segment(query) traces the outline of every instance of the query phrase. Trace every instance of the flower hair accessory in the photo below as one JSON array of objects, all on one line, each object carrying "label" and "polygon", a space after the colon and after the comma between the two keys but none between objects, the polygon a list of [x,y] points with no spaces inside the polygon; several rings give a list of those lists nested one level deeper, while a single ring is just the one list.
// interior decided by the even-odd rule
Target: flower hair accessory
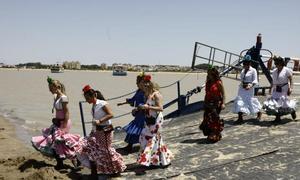
[{"label": "flower hair accessory", "polygon": [[141,72],[140,72],[138,76],[141,77],[145,76],[145,72],[143,71]]},{"label": "flower hair accessory", "polygon": [[213,68],[214,66],[210,64],[208,64],[208,68],[209,70]]},{"label": "flower hair accessory", "polygon": [[144,77],[144,81],[151,81],[151,75],[145,75]]},{"label": "flower hair accessory", "polygon": [[92,89],[89,85],[88,85],[84,86],[85,87],[81,90],[85,93]]},{"label": "flower hair accessory", "polygon": [[47,80],[48,84],[52,84],[54,80],[50,77],[48,75]]}]

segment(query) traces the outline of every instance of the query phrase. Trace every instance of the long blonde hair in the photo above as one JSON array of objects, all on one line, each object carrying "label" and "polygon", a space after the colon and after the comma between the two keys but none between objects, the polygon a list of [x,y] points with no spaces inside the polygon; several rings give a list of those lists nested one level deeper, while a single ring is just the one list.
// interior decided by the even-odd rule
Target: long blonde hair
[{"label": "long blonde hair", "polygon": [[54,80],[50,78],[47,79],[49,85],[52,85],[59,89],[63,94],[66,94],[66,89],[63,83],[62,83],[58,80]]}]

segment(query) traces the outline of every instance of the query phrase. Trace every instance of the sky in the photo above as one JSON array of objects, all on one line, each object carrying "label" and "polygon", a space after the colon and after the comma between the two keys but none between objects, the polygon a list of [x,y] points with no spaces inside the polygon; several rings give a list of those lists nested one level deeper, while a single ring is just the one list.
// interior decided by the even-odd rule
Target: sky
[{"label": "sky", "polygon": [[274,54],[286,57],[300,57],[300,19],[300,0],[218,0],[153,0],[149,1],[143,0],[59,0],[0,0],[0,63],[13,64],[32,62],[40,62],[44,64],[52,64],[65,61],[78,61],[82,64],[98,64],[105,63],[109,65],[113,63],[150,64],[190,66],[192,61],[194,42],[199,42],[238,54],[243,50],[255,45],[257,33],[262,33],[263,48],[271,50]]}]

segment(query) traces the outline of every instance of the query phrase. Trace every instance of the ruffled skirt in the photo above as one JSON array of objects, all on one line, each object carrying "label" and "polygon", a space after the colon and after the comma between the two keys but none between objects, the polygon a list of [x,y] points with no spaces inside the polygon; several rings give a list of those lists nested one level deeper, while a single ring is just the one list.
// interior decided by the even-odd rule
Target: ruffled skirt
[{"label": "ruffled skirt", "polygon": [[122,128],[126,131],[127,134],[126,137],[124,141],[129,144],[134,144],[139,143],[139,138],[142,131],[144,127],[145,119],[145,114],[142,112],[138,112],[136,115],[134,120],[129,123],[129,124]]},{"label": "ruffled skirt", "polygon": [[[77,135],[68,133],[68,128],[60,128],[54,125],[52,125],[48,128],[46,128],[42,130],[42,136],[38,136],[32,137],[32,140],[31,140],[33,147],[39,151],[43,154],[47,156],[54,157],[55,155],[61,158],[65,158],[74,159],[76,156],[76,151],[81,148],[80,147],[79,143],[80,135]],[[70,123],[71,122],[68,122],[68,127]]]},{"label": "ruffled skirt", "polygon": [[268,115],[286,115],[291,113],[295,111],[296,111],[297,105],[297,101],[293,99],[294,100],[289,100],[287,96],[281,96],[280,98],[276,98],[276,99],[272,97],[268,98],[267,101],[264,102],[263,107],[263,108]]},{"label": "ruffled skirt", "polygon": [[241,112],[249,115],[250,114],[254,114],[258,113],[261,109],[262,107],[260,103],[257,98],[254,97],[253,92],[250,88],[250,90],[246,90],[240,87],[238,95],[235,99],[232,110],[233,113],[237,113]]},{"label": "ruffled skirt", "polygon": [[111,145],[112,143],[113,132],[96,131],[92,131],[90,135],[90,136],[87,137],[80,140],[81,148],[77,153],[77,158],[79,159],[83,166],[90,168],[90,161],[96,162],[95,163],[97,168],[97,172],[99,173],[106,174],[111,174],[123,172],[126,168],[126,166],[123,160],[123,157],[118,153],[116,151]]}]

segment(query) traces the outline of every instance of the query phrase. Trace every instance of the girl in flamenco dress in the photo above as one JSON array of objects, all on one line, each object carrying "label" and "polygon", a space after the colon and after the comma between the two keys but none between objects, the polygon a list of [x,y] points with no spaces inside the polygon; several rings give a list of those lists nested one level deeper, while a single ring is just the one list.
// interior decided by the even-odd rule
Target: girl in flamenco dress
[{"label": "girl in flamenco dress", "polygon": [[89,135],[81,140],[79,143],[81,144],[79,151],[77,151],[77,158],[81,161],[82,165],[91,169],[91,175],[93,179],[97,179],[98,173],[107,175],[115,177],[116,176],[120,176],[120,173],[126,169],[126,166],[121,155],[112,147],[113,133],[113,128],[111,120],[110,120],[113,116],[112,112],[107,102],[100,91],[92,89],[88,84],[83,89],[84,96],[87,102],[92,105],[92,118],[93,116],[92,125],[92,129]]},{"label": "girl in flamenco dress", "polygon": [[145,174],[146,167],[150,167],[150,166],[166,168],[171,164],[171,160],[173,156],[171,152],[163,141],[162,135],[163,113],[162,115],[163,108],[162,101],[162,97],[155,84],[151,80],[151,75],[145,75],[143,82],[143,90],[145,94],[146,99],[147,99],[145,104],[138,107],[140,109],[144,110],[146,118],[145,122],[145,126],[140,136],[140,146],[141,144],[140,152],[138,158],[137,163],[144,167],[137,173],[141,174]]},{"label": "girl in flamenco dress", "polygon": [[145,115],[143,111],[136,108],[140,105],[146,104],[145,103],[145,98],[144,93],[142,89],[143,83],[142,81],[144,77],[144,73],[142,73],[137,76],[136,81],[136,82],[138,89],[132,98],[126,99],[126,101],[122,103],[118,103],[117,105],[119,106],[125,104],[130,104],[130,105],[135,107],[132,111],[132,115],[134,116],[134,120],[132,120],[129,124],[122,128],[126,131],[127,134],[124,141],[129,144],[123,149],[128,153],[132,152],[133,145],[139,143],[139,138],[142,131],[144,127],[145,119]]},{"label": "girl in flamenco dress", "polygon": [[76,150],[80,148],[78,142],[81,136],[69,133],[71,126],[71,120],[69,117],[69,110],[67,105],[68,103],[68,98],[65,93],[65,87],[60,81],[51,79],[50,77],[47,78],[49,90],[54,96],[54,100],[52,112],[54,112],[55,108],[55,118],[52,119],[52,123],[50,127],[42,130],[42,136],[32,137],[31,141],[34,148],[41,152],[43,154],[51,157],[55,157],[57,164],[55,167],[56,170],[58,170],[66,168],[63,163],[64,158],[70,159],[75,167],[79,165],[76,159]]}]

